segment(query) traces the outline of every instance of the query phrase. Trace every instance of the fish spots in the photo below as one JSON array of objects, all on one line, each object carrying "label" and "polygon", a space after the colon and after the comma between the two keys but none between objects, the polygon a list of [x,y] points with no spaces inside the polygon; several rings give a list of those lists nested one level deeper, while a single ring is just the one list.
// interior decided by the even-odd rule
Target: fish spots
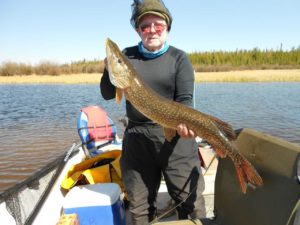
[{"label": "fish spots", "polygon": [[134,78],[134,82],[140,87],[142,86],[139,80],[140,79]]},{"label": "fish spots", "polygon": [[219,132],[220,136],[226,140],[227,141],[229,141],[227,137],[220,131]]}]

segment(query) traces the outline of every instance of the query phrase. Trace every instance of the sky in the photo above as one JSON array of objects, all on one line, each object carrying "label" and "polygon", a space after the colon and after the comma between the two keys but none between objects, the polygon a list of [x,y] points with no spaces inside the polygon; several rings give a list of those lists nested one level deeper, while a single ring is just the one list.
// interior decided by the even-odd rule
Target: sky
[{"label": "sky", "polygon": [[[45,61],[49,61],[61,64],[82,60],[101,60],[105,58],[105,39],[109,37],[118,44],[121,49],[137,44],[140,40],[139,36],[131,26],[129,21],[131,16],[131,4],[133,0],[120,0],[112,1],[88,0],[0,0],[0,65],[9,61],[30,64],[35,64]],[[163,0],[173,16],[173,24],[168,39],[168,43],[189,53],[208,51],[232,51],[244,49],[249,50],[256,47],[260,49],[280,49],[289,50],[293,47],[298,48],[300,44],[300,0],[193,0],[189,1],[177,0]]]}]

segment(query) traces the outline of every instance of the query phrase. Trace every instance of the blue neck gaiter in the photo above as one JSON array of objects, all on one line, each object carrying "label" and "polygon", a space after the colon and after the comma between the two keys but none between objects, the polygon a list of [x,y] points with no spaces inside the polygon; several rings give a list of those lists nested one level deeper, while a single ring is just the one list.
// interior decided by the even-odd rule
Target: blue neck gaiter
[{"label": "blue neck gaiter", "polygon": [[151,59],[156,58],[160,56],[166,52],[168,50],[169,46],[167,42],[165,42],[165,43],[161,49],[156,51],[152,52],[148,50],[143,46],[142,42],[139,42],[138,45],[138,49],[141,54],[146,58],[150,58]]}]

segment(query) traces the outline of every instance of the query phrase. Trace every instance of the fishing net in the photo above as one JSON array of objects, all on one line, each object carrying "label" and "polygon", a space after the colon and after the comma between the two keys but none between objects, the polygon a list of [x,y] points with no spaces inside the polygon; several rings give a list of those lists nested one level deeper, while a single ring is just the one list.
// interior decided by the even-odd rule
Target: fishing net
[{"label": "fishing net", "polygon": [[75,148],[79,147],[74,145],[67,153],[60,156],[30,177],[29,178],[4,192],[0,194],[0,204],[1,206],[5,205],[7,211],[11,216],[11,220],[14,220],[17,225],[22,225],[31,224],[37,214],[49,192],[52,186],[63,167],[64,163],[67,159],[71,152],[73,152]]},{"label": "fishing net", "polygon": [[26,224],[28,220],[32,215],[34,210],[45,193],[50,182],[56,174],[57,169],[53,169],[53,171],[48,171],[48,174],[43,177],[34,177],[38,180],[32,182],[32,183],[28,184],[19,190],[14,193],[7,196],[6,201],[6,206],[8,211],[15,219],[17,224]]}]

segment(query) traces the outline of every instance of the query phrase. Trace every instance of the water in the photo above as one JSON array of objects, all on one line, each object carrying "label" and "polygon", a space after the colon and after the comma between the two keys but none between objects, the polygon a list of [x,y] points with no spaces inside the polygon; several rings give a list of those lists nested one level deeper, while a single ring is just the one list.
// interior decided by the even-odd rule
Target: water
[{"label": "water", "polygon": [[[118,106],[114,100],[104,101],[100,95],[98,85],[0,85],[0,106],[0,192],[23,180],[47,163],[70,148],[73,142],[79,143],[79,139],[76,128],[76,122],[80,108],[90,105],[99,105],[103,107],[117,124],[118,133],[121,137],[125,127],[118,120],[125,116],[124,104]],[[196,108],[219,118],[232,124],[234,128],[248,127],[277,136],[300,145],[300,87],[299,83],[205,83],[196,85]]]},{"label": "water", "polygon": [[203,84],[197,85],[196,90],[196,108],[199,110],[215,116],[232,124],[234,128],[248,127],[288,140],[288,141],[300,144],[300,83],[207,83]]}]

